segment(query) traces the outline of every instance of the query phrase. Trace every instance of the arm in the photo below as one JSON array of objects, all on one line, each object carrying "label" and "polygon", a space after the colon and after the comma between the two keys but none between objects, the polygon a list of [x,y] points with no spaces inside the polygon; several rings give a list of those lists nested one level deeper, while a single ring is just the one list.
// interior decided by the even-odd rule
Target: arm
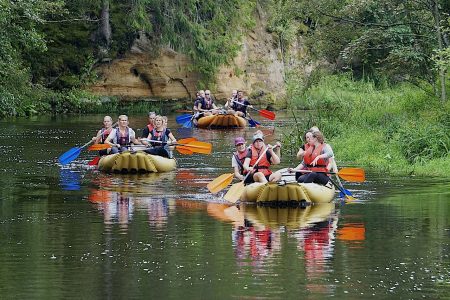
[{"label": "arm", "polygon": [[[280,163],[280,158],[277,152],[279,153],[279,146],[277,146],[281,143],[277,142],[277,145],[273,146],[268,145],[269,149],[268,151],[271,155],[271,164],[273,164],[275,165]],[[274,152],[274,147],[276,147],[275,150]]]},{"label": "arm", "polygon": [[168,135],[170,142],[171,144],[172,142],[172,144],[177,142],[177,141],[173,134],[172,133],[171,131]]},{"label": "arm", "polygon": [[134,130],[130,129],[130,142],[134,144],[142,144],[136,137]]},{"label": "arm", "polygon": [[253,167],[251,167],[249,166],[251,158],[250,160],[250,157],[246,157],[243,164],[243,167],[245,171],[249,172],[253,171]]},{"label": "arm", "polygon": [[98,131],[96,136],[92,138],[93,143],[96,144],[100,143],[101,139],[101,130]]},{"label": "arm", "polygon": [[304,146],[301,146],[298,151],[296,157],[298,158],[296,159],[302,160],[305,153]]},{"label": "arm", "polygon": [[234,155],[232,157],[232,166],[234,170],[234,175],[237,179],[242,180],[243,180],[245,176],[240,173],[240,169],[238,164]]},{"label": "arm", "polygon": [[110,133],[105,141],[105,143],[110,145],[114,147],[114,146],[118,146],[112,142],[116,136],[116,130],[112,130],[111,133]]}]

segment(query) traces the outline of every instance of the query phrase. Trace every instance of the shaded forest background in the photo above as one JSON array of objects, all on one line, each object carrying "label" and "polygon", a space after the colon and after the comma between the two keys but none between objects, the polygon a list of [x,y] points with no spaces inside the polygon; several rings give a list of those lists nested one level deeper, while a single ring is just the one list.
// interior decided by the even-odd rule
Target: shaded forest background
[{"label": "shaded forest background", "polygon": [[[199,88],[213,83],[219,66],[230,64],[239,51],[243,37],[256,25],[255,16],[260,9],[268,15],[267,32],[275,37],[288,70],[285,75],[286,101],[290,107],[302,109],[320,109],[321,113],[297,127],[295,137],[284,141],[293,145],[302,142],[302,132],[311,124],[318,124],[338,149],[345,153],[341,158],[392,171],[444,174],[450,167],[449,151],[450,111],[448,97],[450,58],[450,1],[438,0],[353,0],[343,1],[319,0],[315,1],[297,0],[203,0],[134,0],[130,1],[100,0],[12,1],[0,0],[0,117],[30,115],[43,113],[96,112],[102,105],[101,98],[86,91],[86,87],[97,80],[96,66],[125,55],[138,35],[145,35],[152,43],[151,55],[158,55],[160,47],[169,47],[190,57],[194,68],[201,76]],[[306,55],[298,56],[290,49],[300,43],[306,50]],[[311,72],[306,72],[301,68],[306,64],[314,66]],[[376,150],[385,153],[383,157],[376,155]],[[350,140],[360,148],[348,146]]]}]

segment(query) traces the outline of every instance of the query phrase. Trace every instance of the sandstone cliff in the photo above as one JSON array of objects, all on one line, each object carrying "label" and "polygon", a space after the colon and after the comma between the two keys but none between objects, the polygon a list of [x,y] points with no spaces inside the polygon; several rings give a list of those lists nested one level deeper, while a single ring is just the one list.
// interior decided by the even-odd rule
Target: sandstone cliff
[{"label": "sandstone cliff", "polygon": [[[101,77],[100,81],[90,87],[90,90],[97,94],[112,96],[118,96],[129,99],[147,99],[151,98],[170,99],[193,98],[197,89],[199,75],[190,71],[191,62],[187,56],[164,47],[157,56],[150,52],[152,48],[144,34],[140,39],[136,40],[132,48],[123,58],[114,60],[100,66],[97,70]],[[280,50],[273,35],[267,32],[265,16],[259,10],[256,27],[243,38],[241,52],[234,60],[231,66],[225,66],[218,70],[215,88],[211,88],[216,99],[224,99],[230,96],[232,89],[239,89],[244,90],[246,94],[258,98],[258,102],[265,103],[272,103],[281,99],[285,94],[284,74],[285,68]]]}]

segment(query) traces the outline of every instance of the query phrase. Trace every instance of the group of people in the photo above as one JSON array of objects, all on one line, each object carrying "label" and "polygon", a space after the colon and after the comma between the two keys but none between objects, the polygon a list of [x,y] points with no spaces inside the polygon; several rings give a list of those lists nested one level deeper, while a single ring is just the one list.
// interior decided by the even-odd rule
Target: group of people
[{"label": "group of people", "polygon": [[210,90],[199,90],[196,95],[196,99],[194,103],[193,110],[195,114],[195,118],[198,119],[204,116],[208,116],[218,114],[222,112],[226,112],[227,114],[231,114],[242,117],[247,117],[247,108],[252,107],[248,99],[244,97],[244,91],[233,90],[231,98],[228,99],[224,107],[224,109],[220,108],[216,105],[212,96]]},{"label": "group of people", "polygon": [[167,117],[165,116],[158,115],[154,112],[150,112],[148,115],[148,124],[142,131],[142,137],[136,137],[136,134],[134,130],[127,125],[129,125],[128,116],[124,115],[119,115],[117,123],[113,124],[113,119],[109,116],[105,116],[103,122],[103,126],[92,139],[94,143],[109,144],[111,148],[99,151],[99,155],[113,154],[132,149],[132,145],[143,145],[147,147],[143,150],[150,154],[171,158],[173,148],[169,145],[176,143],[176,139],[169,128],[167,128]]},{"label": "group of people", "polygon": [[[252,143],[248,148],[244,137],[237,137],[234,142],[236,149],[232,157],[232,166],[236,178],[247,184],[255,182],[259,182],[263,183],[280,181],[283,175],[279,172],[272,172],[269,167],[280,163],[280,151],[281,145],[278,141],[274,146],[264,144],[264,135],[259,129],[253,136]],[[328,173],[332,170],[336,171],[336,165],[334,161],[334,154],[330,145],[324,142],[324,137],[317,127],[312,127],[305,135],[305,144],[301,146],[297,154],[297,158],[302,161],[296,168],[288,168],[288,173],[295,173],[295,177],[298,182],[305,183],[317,183],[331,188],[331,182]]]}]

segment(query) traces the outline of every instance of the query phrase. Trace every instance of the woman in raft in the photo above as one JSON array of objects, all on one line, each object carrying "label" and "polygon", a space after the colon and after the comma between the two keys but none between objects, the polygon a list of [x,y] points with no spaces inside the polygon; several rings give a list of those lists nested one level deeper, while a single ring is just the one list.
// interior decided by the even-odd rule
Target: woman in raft
[{"label": "woman in raft", "polygon": [[[113,121],[111,117],[109,116],[105,116],[103,120],[103,127],[98,131],[96,136],[92,138],[93,143],[96,144],[104,144],[107,138],[113,129]],[[110,153],[111,152],[111,148],[107,148],[109,149],[104,149],[99,151],[98,154],[100,156],[106,155]]]},{"label": "woman in raft", "polygon": [[315,183],[327,186],[331,186],[331,183],[327,174],[333,168],[334,162],[333,156],[334,156],[331,146],[325,143],[323,135],[320,131],[314,131],[308,139],[308,145],[304,148],[306,149],[304,153],[303,160],[295,169],[289,168],[288,172],[296,172],[295,176],[298,182],[303,183]]},{"label": "woman in raft", "polygon": [[141,140],[144,145],[151,145],[153,148],[144,150],[145,152],[153,155],[157,155],[168,158],[172,158],[172,148],[168,145],[171,144],[176,143],[176,139],[170,130],[166,127],[163,116],[157,115],[155,119],[155,128],[150,132],[148,136],[148,140]]}]

